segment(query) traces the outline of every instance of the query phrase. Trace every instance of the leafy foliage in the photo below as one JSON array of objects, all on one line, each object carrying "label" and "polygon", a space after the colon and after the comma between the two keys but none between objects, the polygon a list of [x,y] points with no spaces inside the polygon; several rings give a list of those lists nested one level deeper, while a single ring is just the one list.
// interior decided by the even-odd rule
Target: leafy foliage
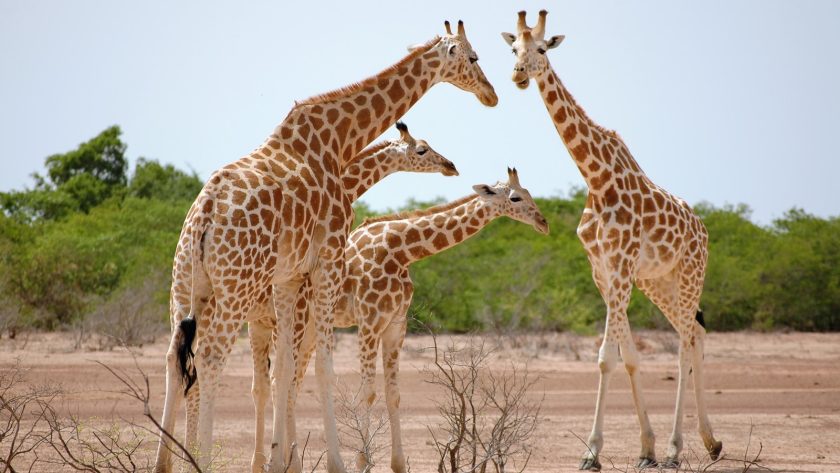
[{"label": "leafy foliage", "polygon": [[121,129],[117,126],[112,126],[87,142],[80,144],[77,149],[63,154],[56,154],[46,158],[47,178],[37,174],[33,174],[36,184],[34,189],[0,194],[0,208],[9,215],[21,221],[31,222],[39,219],[46,220],[55,220],[66,216],[73,212],[87,212],[91,209],[119,191],[125,186],[127,163],[125,156],[126,145],[120,140]]}]

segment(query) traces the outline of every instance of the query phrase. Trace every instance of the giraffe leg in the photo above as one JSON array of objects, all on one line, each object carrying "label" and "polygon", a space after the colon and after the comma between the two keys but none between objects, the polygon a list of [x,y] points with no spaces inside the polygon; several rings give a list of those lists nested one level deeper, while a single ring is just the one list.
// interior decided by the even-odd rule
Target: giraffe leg
[{"label": "giraffe leg", "polygon": [[[167,433],[174,434],[175,422],[175,417],[180,404],[184,397],[184,385],[178,359],[178,352],[184,336],[180,328],[180,322],[191,314],[188,306],[178,303],[178,298],[174,294],[170,316],[172,336],[166,358],[166,390],[161,425]],[[196,294],[195,305],[192,309],[192,314],[200,314],[196,330],[195,338],[199,339],[203,329],[202,324],[212,319],[215,308],[215,300],[211,297],[209,288],[206,284],[206,280],[200,278],[194,282]],[[172,471],[171,457],[171,443],[165,435],[161,435],[156,456],[155,472],[167,472]],[[197,413],[197,405],[188,403],[186,415],[187,419],[187,442],[185,446],[189,448],[191,428],[192,425],[192,442],[195,447],[195,428],[198,420]],[[198,397],[197,378],[189,392],[194,389],[197,393],[188,401],[197,401]]]},{"label": "giraffe leg", "polygon": [[255,409],[255,445],[251,463],[252,472],[257,473],[263,471],[263,465],[268,461],[264,450],[265,408],[270,392],[269,365],[270,348],[273,328],[263,319],[248,324],[248,328],[253,360],[252,396]]},{"label": "giraffe leg", "polygon": [[381,337],[382,343],[382,359],[386,401],[389,417],[391,436],[391,468],[394,473],[406,473],[405,457],[402,449],[400,416],[399,415],[400,395],[398,378],[399,372],[399,358],[406,331],[406,319],[404,315],[395,317],[385,329]]},{"label": "giraffe leg", "polygon": [[607,314],[604,338],[599,351],[598,363],[600,374],[595,416],[591,433],[588,439],[587,451],[583,455],[579,466],[579,470],[600,470],[601,466],[598,457],[603,445],[603,422],[605,411],[606,397],[611,377],[618,360],[620,343],[626,343],[625,339],[631,335],[626,331],[627,324],[626,309],[629,301],[632,288],[630,279],[628,275],[633,274],[631,260],[623,259],[615,264],[605,275],[601,273],[596,264],[593,264],[593,276],[599,289],[605,297],[607,308]]},{"label": "giraffe leg", "polygon": [[[174,432],[176,414],[184,395],[183,391],[184,387],[178,365],[177,351],[181,336],[177,328],[177,324],[174,324],[170,346],[166,356],[166,390],[161,424],[164,430],[170,433]],[[156,456],[155,473],[167,473],[172,471],[171,452],[172,445],[165,435],[161,435]]]},{"label": "giraffe leg", "polygon": [[195,358],[196,369],[199,383],[202,387],[202,393],[199,400],[198,453],[197,460],[203,471],[211,471],[213,426],[213,417],[215,409],[215,400],[221,375],[228,355],[236,339],[240,325],[239,319],[234,313],[226,312],[220,303],[217,307],[219,314],[210,324],[207,332],[216,334],[215,340],[206,338],[202,341],[201,349],[197,351]]},{"label": "giraffe leg", "polygon": [[[284,443],[284,458],[292,458],[291,471],[302,468],[301,460],[297,454],[297,442],[295,412],[296,401],[308,361],[308,355],[301,352],[307,334],[313,330],[307,330],[307,323],[310,319],[309,309],[309,301],[312,297],[312,284],[310,279],[306,278],[298,290],[294,301],[292,329],[292,355],[291,376],[286,411],[286,439]],[[306,347],[311,352],[312,348]]]},{"label": "giraffe leg", "polygon": [[678,468],[680,461],[679,456],[683,448],[682,428],[684,413],[684,401],[691,363],[692,350],[689,344],[689,336],[681,332],[680,337],[680,342],[678,367],[679,369],[675,411],[672,432],[671,436],[669,440],[666,460],[664,466],[668,468]]},{"label": "giraffe leg", "polygon": [[648,416],[640,376],[640,366],[639,357],[632,337],[628,320],[625,318],[617,322],[624,326],[624,332],[628,335],[621,339],[620,345],[622,358],[630,380],[634,404],[639,422],[641,450],[636,467],[642,469],[656,466],[655,451],[655,437]]},{"label": "giraffe leg", "polygon": [[338,293],[342,285],[344,273],[344,242],[340,241],[340,248],[325,248],[322,263],[311,279],[314,284],[313,311],[316,339],[316,372],[322,404],[322,411],[327,449],[327,472],[332,473],[345,473],[345,468],[340,453],[334,405],[334,383],[335,377],[332,359],[333,340],[334,308]]},{"label": "giraffe leg", "polygon": [[295,440],[291,436],[288,428],[289,424],[294,422],[293,418],[289,419],[294,413],[290,406],[290,393],[293,388],[292,383],[292,373],[294,369],[293,349],[294,347],[292,330],[295,303],[297,295],[303,280],[296,280],[284,285],[275,285],[273,297],[276,321],[274,342],[275,346],[275,361],[272,374],[272,395],[274,416],[273,423],[273,433],[269,469],[272,473],[299,472],[301,468],[300,459],[297,455],[296,450],[288,445]]},{"label": "giraffe leg", "polygon": [[695,381],[695,395],[698,400],[697,406],[700,432],[708,451],[715,457],[720,453],[721,443],[714,440],[706,413],[703,395],[704,384],[702,374],[703,341],[706,331],[695,317],[699,303],[699,292],[695,289],[702,286],[702,268],[681,263],[672,272],[653,280],[638,280],[637,285],[662,311],[680,336],[679,366],[679,378],[674,422],[665,465],[671,467],[677,467],[683,443],[682,436],[683,405],[689,375],[693,374]]},{"label": "giraffe leg", "polygon": [[198,425],[200,397],[200,389],[197,379],[186,395],[186,418],[185,445],[190,452],[196,452],[197,447]]},{"label": "giraffe leg", "polygon": [[[370,324],[364,323],[359,326],[358,336],[360,369],[361,373],[361,386],[360,393],[362,401],[361,406],[361,427],[362,443],[357,455],[357,471],[365,471],[371,467],[372,460],[369,456],[371,442],[369,429],[371,410],[376,398],[375,385],[376,359],[379,343],[379,339]],[[363,316],[363,320],[371,320],[371,316]]]},{"label": "giraffe leg", "polygon": [[698,417],[698,426],[699,432],[704,444],[712,460],[716,460],[720,455],[722,448],[722,442],[715,440],[711,425],[708,416],[705,403],[705,384],[703,368],[705,329],[698,321],[695,321],[695,343],[693,352],[692,363],[695,395]]},{"label": "giraffe leg", "polygon": [[310,321],[304,332],[300,345],[300,351],[297,362],[295,377],[295,389],[299,392],[311,358],[314,353],[316,340],[314,323],[313,325]]}]

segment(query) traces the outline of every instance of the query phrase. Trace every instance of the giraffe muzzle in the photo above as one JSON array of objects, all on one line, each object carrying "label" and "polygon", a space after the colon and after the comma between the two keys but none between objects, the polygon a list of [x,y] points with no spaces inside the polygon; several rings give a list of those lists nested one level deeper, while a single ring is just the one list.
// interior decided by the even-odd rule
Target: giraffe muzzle
[{"label": "giraffe muzzle", "polygon": [[459,176],[459,173],[453,162],[448,161],[443,164],[443,170],[440,172],[445,176]]},{"label": "giraffe muzzle", "polygon": [[523,90],[528,88],[530,81],[528,75],[524,73],[524,70],[514,69],[514,72],[512,76],[512,80],[516,85],[519,89]]},{"label": "giraffe muzzle", "polygon": [[480,102],[484,105],[490,107],[495,107],[498,103],[498,98],[493,87],[488,84],[489,88],[489,91],[481,94],[478,97]]},{"label": "giraffe muzzle", "polygon": [[548,221],[542,216],[540,216],[535,219],[534,227],[536,231],[544,235],[548,235],[550,231]]}]

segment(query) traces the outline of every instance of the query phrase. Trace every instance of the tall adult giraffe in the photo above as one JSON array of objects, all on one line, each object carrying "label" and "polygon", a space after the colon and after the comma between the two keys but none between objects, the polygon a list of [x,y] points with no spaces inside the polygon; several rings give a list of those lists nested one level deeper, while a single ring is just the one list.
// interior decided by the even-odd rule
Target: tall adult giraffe
[{"label": "tall adult giraffe", "polygon": [[586,205],[577,232],[591,263],[594,280],[607,306],[605,335],[599,353],[600,378],[594,425],[579,469],[600,469],[598,457],[603,445],[602,429],[605,399],[609,380],[618,360],[619,348],[630,380],[641,432],[641,450],[638,467],[656,465],[654,439],[644,401],[639,372],[639,362],[626,312],[634,282],[662,311],[680,336],[679,377],[674,422],[667,455],[667,465],[677,465],[682,447],[682,425],[684,396],[689,374],[693,371],[700,435],[712,459],[718,458],[723,444],[714,438],[704,402],[703,356],[704,322],[699,306],[707,259],[707,232],[702,222],[684,201],[653,183],[643,172],[620,137],[596,124],[574,100],[550,65],[545,52],[560,45],[565,36],[545,37],[546,10],[541,10],[536,26],[528,28],[524,11],[518,13],[517,34],[501,33],[516,57],[512,81],[521,89],[526,89],[531,79],[536,81],[549,114],[589,189]]},{"label": "tall adult giraffe", "polygon": [[[209,466],[214,403],[219,378],[242,323],[254,317],[260,298],[270,286],[278,322],[274,393],[274,438],[270,470],[284,471],[283,445],[286,401],[290,387],[291,357],[291,317],[296,294],[307,276],[314,282],[312,304],[317,331],[317,368],[328,451],[328,471],[343,471],[333,410],[331,345],[332,309],[342,282],[349,207],[340,178],[341,168],[410,108],[434,83],[447,82],[473,93],[488,107],[497,104],[496,94],[476,62],[478,58],[467,40],[462,21],[454,35],[446,22],[447,33],[415,49],[398,63],[362,82],[297,103],[260,148],[215,172],[195,201],[186,218],[176,250],[170,304],[173,337],[167,354],[166,398],[161,426],[172,433],[177,409],[192,380],[196,376],[203,392],[199,402],[198,456],[202,466]],[[156,459],[156,471],[171,471],[170,441],[162,435]],[[198,314],[205,329],[190,366]]]},{"label": "tall adult giraffe", "polygon": [[[391,140],[369,147],[349,162],[342,172],[342,182],[349,201],[354,202],[375,184],[394,172],[420,172],[427,173],[438,172],[446,176],[458,175],[454,164],[439,154],[425,140],[417,140],[412,137],[404,123],[398,122],[397,127],[400,132],[400,139]],[[275,318],[267,300],[263,305],[263,317],[249,323],[249,333],[253,362],[253,379],[252,392],[255,408],[255,448],[251,463],[253,472],[261,472],[265,457],[264,450],[264,417],[269,388],[269,360],[270,348]],[[306,300],[311,296],[311,283],[308,279],[300,289],[295,309],[304,311],[308,316]],[[300,346],[305,326],[303,321],[295,320],[294,346]],[[290,423],[287,427],[287,435],[292,442],[296,441],[295,423]],[[296,388],[290,392],[288,412],[293,412],[297,392]],[[293,360],[297,367],[299,355],[296,350]],[[295,378],[292,384],[299,386]],[[308,333],[314,337],[314,330]]]}]

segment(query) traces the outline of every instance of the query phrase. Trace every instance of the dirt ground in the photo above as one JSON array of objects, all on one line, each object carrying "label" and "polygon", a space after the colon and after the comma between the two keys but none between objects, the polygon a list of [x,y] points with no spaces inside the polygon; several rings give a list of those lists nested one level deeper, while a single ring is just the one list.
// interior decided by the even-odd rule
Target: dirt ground
[{"label": "dirt ground", "polygon": [[[762,445],[759,463],[776,471],[809,471],[840,472],[840,334],[801,334],[710,333],[706,349],[707,401],[715,434],[723,442],[725,455],[731,459],[743,458],[749,441],[751,459]],[[541,377],[532,395],[544,398],[541,422],[531,442],[534,449],[528,472],[575,471],[584,446],[576,435],[586,439],[592,422],[598,377],[596,362],[598,339],[560,334],[507,338],[491,369],[502,369],[510,362],[525,366]],[[133,371],[132,358],[123,351],[99,352],[73,349],[72,337],[58,334],[31,335],[27,341],[0,339],[0,370],[8,369],[18,357],[30,369],[28,376],[31,381],[59,383],[68,393],[68,407],[84,417],[142,419],[140,405],[111,392],[119,388],[113,377],[92,361],[96,360]],[[405,449],[413,472],[435,471],[436,460],[427,425],[436,426],[435,392],[425,381],[424,368],[430,364],[429,337],[408,338],[401,362],[402,417]],[[215,437],[220,443],[227,471],[247,471],[253,440],[253,411],[250,393],[251,363],[247,340],[241,337],[231,355],[216,404]],[[676,335],[664,332],[640,332],[637,343],[642,351],[642,378],[652,424],[657,437],[657,456],[664,457],[671,428],[676,386]],[[621,368],[615,374],[607,402],[602,461],[605,471],[625,470],[634,460],[639,450],[638,429],[627,377]],[[313,370],[310,366],[299,402],[298,433],[302,438],[311,431],[310,452],[321,452],[324,444]],[[154,408],[158,416],[164,392],[163,371],[166,339],[137,350],[139,364],[150,377]],[[334,365],[341,381],[353,387],[358,383],[355,334],[339,334]],[[686,457],[696,464],[703,447],[698,437],[693,395],[687,397],[684,433]],[[743,471],[736,461],[717,464],[713,471]],[[375,471],[389,471],[387,454]],[[345,449],[344,454],[348,466],[352,466],[352,453]],[[184,416],[178,416],[179,438]],[[378,440],[387,446],[387,433]]]}]

